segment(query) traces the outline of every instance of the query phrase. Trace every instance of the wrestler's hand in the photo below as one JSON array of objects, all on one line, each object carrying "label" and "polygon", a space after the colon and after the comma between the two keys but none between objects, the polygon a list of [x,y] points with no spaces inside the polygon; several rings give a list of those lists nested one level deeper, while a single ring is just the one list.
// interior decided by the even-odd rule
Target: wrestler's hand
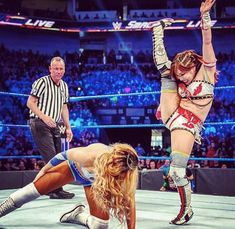
[{"label": "wrestler's hand", "polygon": [[41,169],[33,181],[34,182],[35,182],[43,176],[45,175],[45,171],[42,169]]},{"label": "wrestler's hand", "polygon": [[155,116],[157,120],[161,120],[161,109],[160,105],[159,105],[155,114]]},{"label": "wrestler's hand", "polygon": [[151,28],[153,28],[158,26],[162,26],[162,28],[164,28],[171,25],[174,21],[174,19],[170,18],[165,18],[157,21],[149,22],[150,29]]},{"label": "wrestler's hand", "polygon": [[200,8],[201,15],[203,15],[205,13],[210,11],[212,7],[216,0],[205,0],[205,2],[202,2]]}]

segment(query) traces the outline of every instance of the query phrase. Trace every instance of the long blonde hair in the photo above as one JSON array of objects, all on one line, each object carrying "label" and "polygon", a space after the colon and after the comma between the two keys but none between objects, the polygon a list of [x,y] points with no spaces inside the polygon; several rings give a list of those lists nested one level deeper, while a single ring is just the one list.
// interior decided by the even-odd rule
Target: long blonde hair
[{"label": "long blonde hair", "polygon": [[123,223],[124,217],[128,217],[127,211],[132,203],[130,201],[134,201],[134,197],[137,185],[138,179],[138,156],[134,148],[127,144],[123,143],[116,143],[110,146],[110,150],[102,154],[96,159],[94,164],[95,168],[95,180],[92,187],[94,198],[97,204],[104,212],[109,213],[116,218]]}]

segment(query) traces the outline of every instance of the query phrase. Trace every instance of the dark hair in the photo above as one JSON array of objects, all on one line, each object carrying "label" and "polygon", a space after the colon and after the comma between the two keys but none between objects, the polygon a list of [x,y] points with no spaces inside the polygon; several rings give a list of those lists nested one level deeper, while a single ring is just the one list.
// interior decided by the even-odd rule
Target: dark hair
[{"label": "dark hair", "polygon": [[202,56],[198,55],[194,50],[187,50],[182,52],[181,52],[176,55],[173,60],[172,63],[170,72],[173,77],[178,80],[177,76],[176,75],[176,70],[179,69],[183,71],[189,71],[194,67],[196,67],[196,73],[198,72],[203,62],[203,60]]}]

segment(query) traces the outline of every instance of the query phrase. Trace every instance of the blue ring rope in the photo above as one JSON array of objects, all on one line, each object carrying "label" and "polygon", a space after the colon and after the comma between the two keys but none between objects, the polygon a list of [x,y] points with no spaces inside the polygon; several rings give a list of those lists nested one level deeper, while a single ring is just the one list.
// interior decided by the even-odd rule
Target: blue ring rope
[{"label": "blue ring rope", "polygon": [[[91,99],[108,98],[112,97],[129,96],[145,95],[156,94],[160,94],[160,90],[156,92],[148,92],[134,93],[118,94],[102,95],[75,97],[71,97],[70,100],[73,101],[78,101]],[[82,126],[82,128],[87,128],[85,129],[94,128],[124,128],[145,127],[164,127],[164,125],[162,124],[138,124],[136,125],[106,125],[86,126]],[[229,158],[197,158],[191,157],[188,159],[192,160],[203,161],[201,160],[215,161],[213,160],[224,161],[235,161],[235,159]],[[39,155],[34,155],[36,156],[0,156],[0,159],[6,159],[13,158],[11,159],[24,158],[37,158],[41,159],[43,158]],[[210,123],[206,123],[203,125],[235,125],[235,122],[212,122]],[[1,92],[0,90],[0,95],[4,95],[17,96],[28,97],[29,95],[28,94],[24,94],[7,92]],[[27,125],[4,124],[0,123],[0,126],[7,127],[23,127],[21,128],[30,127]],[[140,157],[140,159],[148,159],[163,160],[170,159],[170,157]],[[235,87],[235,86],[224,86],[222,87],[216,87],[215,90],[230,89],[234,89]],[[80,128],[80,126],[72,126],[72,128]]]},{"label": "blue ring rope", "polygon": [[[153,95],[162,93],[159,91],[155,91],[157,92],[138,92],[134,93],[116,94],[98,95],[86,96],[70,97],[70,101],[74,102],[77,101],[93,99],[108,98],[114,97],[129,96],[135,96],[139,95],[143,96],[145,95],[149,95],[153,94]],[[22,94],[9,92],[1,92],[0,90],[0,95],[18,96],[28,97],[30,95],[26,94]],[[235,85],[233,86],[227,86],[215,87],[215,90],[231,89],[235,89]]]},{"label": "blue ring rope", "polygon": [[[206,160],[207,161],[234,161],[235,163],[235,158],[209,158],[197,157],[199,158],[194,157],[190,157],[189,160],[202,161]],[[144,156],[140,156],[142,157],[138,157],[141,159],[160,160],[169,160],[172,158],[168,157],[164,157],[152,156],[148,157]]]},{"label": "blue ring rope", "polygon": [[[128,125],[103,125],[85,126],[70,126],[73,128],[80,128],[87,129],[102,128],[106,129],[111,128],[146,128],[150,127],[152,128],[161,127],[165,127],[164,124],[132,124]],[[204,123],[203,125],[213,126],[226,125],[235,125],[235,121],[230,121],[232,122],[212,122]],[[4,124],[0,123],[0,126],[5,127],[17,127],[26,128],[30,127],[28,125],[14,124]]]},{"label": "blue ring rope", "polygon": [[38,155],[34,155],[32,156],[0,156],[0,160],[3,159],[19,159],[24,158],[29,159],[33,158],[42,159],[42,156]]},{"label": "blue ring rope", "polygon": [[[194,157],[190,157],[189,160],[202,161],[228,161],[235,162],[235,158],[209,158],[197,157],[199,158]],[[42,156],[38,155],[34,155],[32,156],[0,156],[0,160],[3,159],[19,159],[24,158],[28,159],[33,158],[42,159]],[[169,160],[172,158],[168,157],[151,156],[148,156],[150,157],[145,156],[140,156],[139,159],[162,160]]]}]

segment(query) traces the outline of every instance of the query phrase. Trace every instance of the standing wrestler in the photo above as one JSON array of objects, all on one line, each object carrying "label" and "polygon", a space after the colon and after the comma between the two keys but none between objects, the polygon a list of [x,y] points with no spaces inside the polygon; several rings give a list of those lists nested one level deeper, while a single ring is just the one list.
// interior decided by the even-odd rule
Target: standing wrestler
[{"label": "standing wrestler", "polygon": [[[73,136],[70,125],[69,120],[69,113],[67,104],[69,99],[68,86],[62,79],[64,75],[65,71],[65,65],[64,60],[60,57],[53,57],[50,63],[49,69],[50,75],[45,76],[40,78],[33,83],[32,90],[27,102],[27,105],[30,110],[30,121],[29,121],[31,133],[40,153],[45,161],[47,162],[57,154],[61,152],[61,139],[60,130],[58,124],[61,117],[66,128],[65,133],[67,137],[67,141],[70,142]],[[74,197],[74,193],[65,192],[61,186],[57,190],[53,190],[49,195],[51,199],[70,199]]]},{"label": "standing wrestler", "polygon": [[173,19],[165,19],[152,23],[153,37],[153,53],[154,61],[161,74],[161,87],[160,108],[162,121],[171,132],[171,146],[172,150],[171,155],[172,160],[169,173],[177,187],[180,196],[181,206],[179,213],[170,223],[178,225],[184,224],[192,218],[193,214],[191,206],[191,194],[190,183],[186,177],[185,170],[194,142],[200,143],[200,133],[204,122],[212,105],[214,94],[214,88],[216,72],[216,59],[213,48],[212,43],[211,21],[209,12],[215,1],[216,0],[205,0],[201,5],[200,9],[201,15],[202,45],[202,57],[192,50],[187,50],[176,55],[172,62],[168,59],[163,42],[164,32],[164,28],[172,23]]},{"label": "standing wrestler", "polygon": [[90,214],[85,211],[85,206],[81,204],[76,206],[74,209],[64,214],[59,220],[63,223],[75,223],[83,225],[91,229],[107,229],[109,223],[110,213],[122,223],[127,222],[127,229],[135,229],[136,218],[135,201],[135,194],[138,178],[138,156],[136,152],[130,145],[122,143],[117,143],[109,146],[99,143],[95,143],[85,147],[80,147],[74,148],[62,153],[58,154],[47,163],[41,170],[33,182],[11,194],[7,199],[0,204],[0,218],[15,210],[25,204],[39,197],[62,185],[75,181],[83,185],[90,211]]}]

